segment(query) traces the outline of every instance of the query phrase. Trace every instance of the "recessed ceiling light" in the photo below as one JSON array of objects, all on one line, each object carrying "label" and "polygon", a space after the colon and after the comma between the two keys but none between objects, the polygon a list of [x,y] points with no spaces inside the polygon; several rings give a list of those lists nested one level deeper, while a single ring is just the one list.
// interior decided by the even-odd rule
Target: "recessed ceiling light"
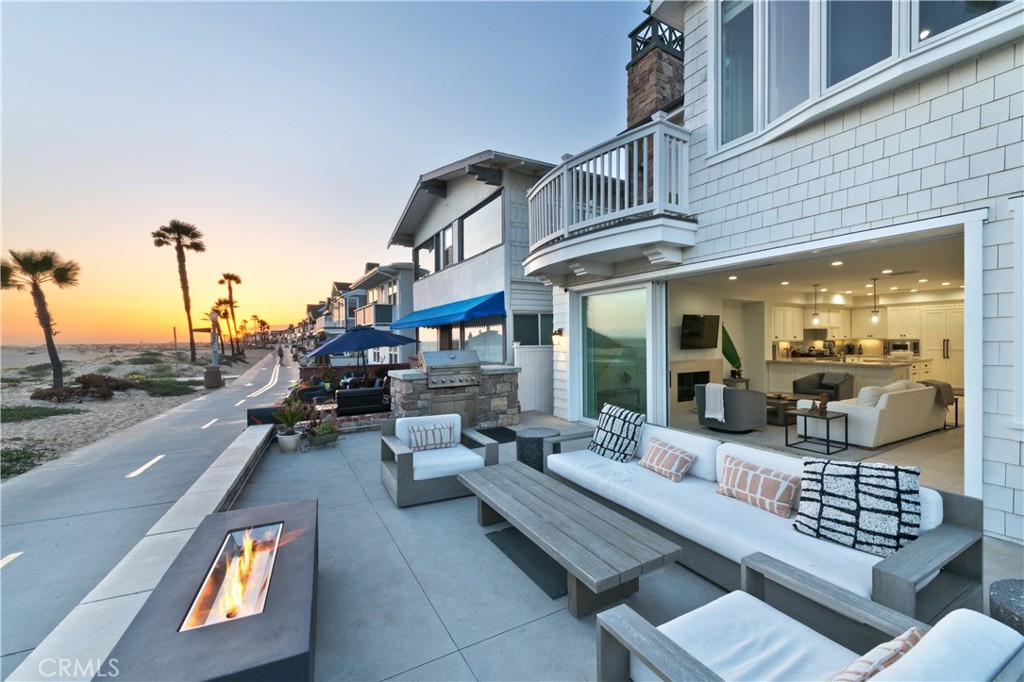
[{"label": "recessed ceiling light", "polygon": [[852,295],[853,293],[853,291],[852,290],[848,290],[844,292],[844,293],[848,295]]},{"label": "recessed ceiling light", "polygon": [[919,283],[927,283],[928,281],[928,279],[924,278],[918,280]]},{"label": "recessed ceiling light", "polygon": [[823,287],[819,290],[824,293],[828,291],[828,289],[824,287]]},{"label": "recessed ceiling light", "polygon": [[839,266],[843,265],[843,261],[834,261],[830,264],[833,266]]},{"label": "recessed ceiling light", "polygon": [[891,289],[889,290],[893,291],[898,290],[898,288],[897,286],[893,286],[889,288]]},{"label": "recessed ceiling light", "polygon": [[884,274],[890,274],[894,271],[891,269],[885,269],[881,271],[883,275]]},{"label": "recessed ceiling light", "polygon": [[963,289],[964,288],[966,287],[962,284],[961,284],[959,288]]},{"label": "recessed ceiling light", "polygon": [[737,276],[733,275],[731,276],[730,276],[727,278],[731,281],[733,281],[737,279]]},{"label": "recessed ceiling light", "polygon": [[916,289],[910,289],[911,293],[915,293],[918,292],[918,289],[914,288]]},{"label": "recessed ceiling light", "polygon": [[873,288],[874,286],[873,282],[865,285],[866,288]]},{"label": "recessed ceiling light", "polygon": [[941,285],[944,286],[950,286],[951,283],[949,282],[942,282]]},{"label": "recessed ceiling light", "polygon": [[791,283],[788,281],[782,281],[781,283],[780,281],[780,285],[785,286],[789,285]]}]

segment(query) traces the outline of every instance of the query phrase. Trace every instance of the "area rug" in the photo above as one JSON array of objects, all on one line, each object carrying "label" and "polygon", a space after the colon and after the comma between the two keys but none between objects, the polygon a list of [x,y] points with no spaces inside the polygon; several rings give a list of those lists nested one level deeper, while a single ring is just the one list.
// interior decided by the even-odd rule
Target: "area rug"
[{"label": "area rug", "polygon": [[516,438],[516,432],[506,427],[491,427],[493,428],[477,429],[479,433],[498,442],[500,444],[514,442]]},{"label": "area rug", "polygon": [[489,539],[521,570],[541,589],[552,599],[556,599],[567,594],[567,571],[514,527],[508,528],[486,534]]}]

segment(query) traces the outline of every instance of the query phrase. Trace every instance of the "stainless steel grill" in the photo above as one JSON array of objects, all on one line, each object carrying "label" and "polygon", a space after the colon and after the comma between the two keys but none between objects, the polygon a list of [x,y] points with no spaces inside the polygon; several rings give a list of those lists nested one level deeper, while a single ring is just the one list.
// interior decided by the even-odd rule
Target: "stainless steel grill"
[{"label": "stainless steel grill", "polygon": [[426,351],[421,353],[423,368],[428,376],[427,384],[430,389],[447,388],[459,388],[479,385],[481,380],[481,366],[478,354],[471,350],[451,350],[447,351]]}]

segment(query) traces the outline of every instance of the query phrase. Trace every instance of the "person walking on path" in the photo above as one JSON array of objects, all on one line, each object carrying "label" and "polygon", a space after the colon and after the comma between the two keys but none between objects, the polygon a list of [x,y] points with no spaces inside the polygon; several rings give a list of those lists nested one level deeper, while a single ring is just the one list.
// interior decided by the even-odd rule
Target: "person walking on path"
[{"label": "person walking on path", "polygon": [[284,352],[282,347],[279,343],[277,350],[278,357],[279,363],[277,364],[283,365]]}]

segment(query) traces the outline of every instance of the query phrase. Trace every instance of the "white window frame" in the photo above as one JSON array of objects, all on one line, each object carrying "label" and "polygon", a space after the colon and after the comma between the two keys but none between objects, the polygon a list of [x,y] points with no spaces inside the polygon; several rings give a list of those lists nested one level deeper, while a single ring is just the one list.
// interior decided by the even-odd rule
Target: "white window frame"
[{"label": "white window frame", "polygon": [[768,24],[766,3],[755,3],[755,91],[754,132],[724,144],[720,142],[721,90],[718,85],[721,74],[720,53],[721,15],[719,2],[707,2],[708,22],[708,101],[712,104],[707,116],[708,164],[718,163],[745,153],[809,123],[898,88],[1024,35],[1024,3],[1014,2],[966,22],[924,42],[919,41],[915,32],[917,21],[916,3],[893,0],[893,55],[829,88],[825,86],[827,78],[827,16],[825,0],[811,0],[809,25],[815,27],[810,36],[810,96],[806,102],[768,123],[766,48]]}]

